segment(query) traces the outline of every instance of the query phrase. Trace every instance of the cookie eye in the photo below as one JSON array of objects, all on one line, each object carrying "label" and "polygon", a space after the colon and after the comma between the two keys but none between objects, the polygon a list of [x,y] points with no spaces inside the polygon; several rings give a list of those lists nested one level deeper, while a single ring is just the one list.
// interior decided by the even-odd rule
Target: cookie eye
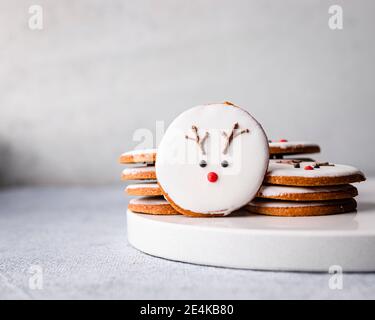
[{"label": "cookie eye", "polygon": [[221,162],[221,166],[224,168],[228,167],[229,165],[228,161],[224,160]]},{"label": "cookie eye", "polygon": [[203,168],[207,166],[207,162],[205,160],[201,160],[199,164],[199,166]]}]

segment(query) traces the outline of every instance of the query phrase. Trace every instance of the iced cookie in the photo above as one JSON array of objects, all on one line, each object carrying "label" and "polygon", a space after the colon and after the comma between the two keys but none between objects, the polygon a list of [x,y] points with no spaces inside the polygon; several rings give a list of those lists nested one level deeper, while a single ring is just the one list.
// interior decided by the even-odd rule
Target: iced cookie
[{"label": "iced cookie", "polygon": [[270,162],[265,180],[267,184],[287,185],[296,186],[317,186],[338,185],[364,181],[365,178],[362,172],[351,166],[338,164],[334,164],[326,162],[305,162],[297,160],[270,160]]},{"label": "iced cookie", "polygon": [[128,195],[137,196],[161,196],[162,194],[161,190],[159,186],[156,182],[152,182],[154,183],[148,183],[132,184],[127,186],[125,190]]},{"label": "iced cookie", "polygon": [[256,194],[261,184],[267,169],[269,156],[268,141],[260,124],[246,111],[230,103],[220,103],[222,104],[201,105],[188,110],[183,113],[174,120],[167,130],[160,144],[156,161],[156,173],[158,181],[164,195],[174,208],[181,213],[190,216],[221,216],[226,215],[247,204]]},{"label": "iced cookie", "polygon": [[154,163],[156,158],[156,149],[145,149],[141,150],[135,150],[127,152],[122,154],[119,161],[122,164],[143,163]]},{"label": "iced cookie", "polygon": [[122,180],[155,180],[156,178],[155,167],[153,166],[148,166],[144,167],[139,167],[127,168],[123,170],[122,175]]},{"label": "iced cookie", "polygon": [[249,203],[246,207],[247,210],[254,213],[276,216],[314,216],[335,214],[355,211],[357,205],[355,199],[350,199],[326,201],[302,202],[297,202],[273,200],[260,200],[256,199]]},{"label": "iced cookie", "polygon": [[134,212],[141,213],[157,215],[173,215],[180,214],[162,197],[143,197],[141,198],[131,199],[128,205],[128,209]]},{"label": "iced cookie", "polygon": [[299,141],[290,141],[283,139],[275,141],[269,141],[269,145],[270,155],[277,155],[300,154],[320,153],[320,148],[317,144],[309,142]]},{"label": "iced cookie", "polygon": [[257,197],[263,198],[284,200],[295,201],[319,201],[330,200],[345,199],[352,198],[358,195],[358,191],[354,186],[347,184],[343,185],[336,186],[316,187],[300,187],[288,186],[266,185],[262,186],[258,192]]}]

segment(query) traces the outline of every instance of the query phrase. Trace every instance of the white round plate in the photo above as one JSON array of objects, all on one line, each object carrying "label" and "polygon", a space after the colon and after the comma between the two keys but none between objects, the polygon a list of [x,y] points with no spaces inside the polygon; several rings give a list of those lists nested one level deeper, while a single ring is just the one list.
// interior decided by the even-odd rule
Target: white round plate
[{"label": "white round plate", "polygon": [[361,196],[358,200],[358,211],[354,213],[315,217],[274,217],[250,214],[244,211],[223,218],[191,218],[184,216],[156,216],[127,212],[129,242],[136,248],[148,254],[173,260],[197,264],[225,267],[270,270],[313,271],[320,271],[327,272],[331,266],[337,265],[341,267],[344,272],[365,271],[375,271],[375,204],[374,200],[375,180],[364,182],[359,191]]}]

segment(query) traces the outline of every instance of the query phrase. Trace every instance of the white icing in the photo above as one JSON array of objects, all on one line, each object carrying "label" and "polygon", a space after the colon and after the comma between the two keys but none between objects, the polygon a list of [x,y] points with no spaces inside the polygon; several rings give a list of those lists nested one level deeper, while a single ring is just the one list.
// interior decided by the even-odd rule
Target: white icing
[{"label": "white icing", "polygon": [[138,184],[132,184],[127,186],[126,189],[155,189],[159,188],[159,185],[156,183],[142,183]]},{"label": "white icing", "polygon": [[283,208],[290,208],[301,207],[299,208],[308,207],[319,206],[336,205],[340,205],[345,204],[349,201],[346,200],[336,201],[335,200],[329,201],[322,201],[300,202],[287,201],[279,200],[281,201],[276,200],[272,200],[268,201],[264,200],[254,200],[249,203],[248,206],[253,207],[262,207]]},{"label": "white icing", "polygon": [[304,162],[300,163],[300,168],[294,168],[293,165],[282,163],[277,163],[278,160],[270,160],[270,162],[267,173],[268,176],[299,177],[313,178],[324,177],[338,177],[359,174],[363,175],[361,171],[360,171],[354,167],[346,165],[336,164],[333,166],[320,166],[320,168],[314,168],[314,170],[305,170],[304,167],[306,166],[310,166],[314,167],[315,162]]},{"label": "white icing", "polygon": [[279,196],[290,194],[294,194],[315,193],[325,193],[334,192],[347,191],[353,188],[351,185],[332,186],[320,187],[304,187],[280,186],[272,185],[270,186],[262,186],[260,190],[259,189],[259,194],[266,197]]},{"label": "white icing", "polygon": [[130,151],[129,151],[122,154],[122,156],[129,156],[146,155],[151,155],[156,154],[157,150],[158,149],[138,149]]},{"label": "white icing", "polygon": [[125,168],[122,173],[124,174],[122,175],[132,175],[140,173],[148,173],[155,172],[155,167],[153,166],[149,166],[145,167],[141,167]]},{"label": "white icing", "polygon": [[[227,214],[247,204],[256,194],[263,180],[268,164],[269,153],[268,146],[268,141],[262,128],[257,121],[242,109],[224,104],[198,106],[184,112],[174,120],[167,130],[159,146],[156,164],[156,173],[161,187],[176,204],[183,209],[202,214]],[[240,124],[237,133],[241,130],[249,129],[251,133],[245,133],[234,138],[228,150],[228,154],[223,155],[225,143],[223,132],[228,134],[235,123]],[[192,129],[193,124],[198,128],[199,135],[203,137],[207,131],[209,135],[204,146],[207,155],[203,154],[197,143],[191,140],[186,139],[185,136],[194,137]],[[215,172],[219,177],[216,183],[209,182],[206,175],[210,172]],[[203,158],[208,163],[204,169],[198,165]],[[221,160],[227,160],[229,165],[226,169],[221,166]]]},{"label": "white icing", "polygon": [[130,200],[129,202],[130,204],[139,205],[167,205],[169,204],[168,201],[163,198],[159,197],[138,197],[140,198],[135,198]]},{"label": "white icing", "polygon": [[277,147],[281,149],[293,148],[300,147],[319,147],[319,145],[315,143],[304,141],[289,141],[285,142],[270,142],[269,145],[271,147]]}]

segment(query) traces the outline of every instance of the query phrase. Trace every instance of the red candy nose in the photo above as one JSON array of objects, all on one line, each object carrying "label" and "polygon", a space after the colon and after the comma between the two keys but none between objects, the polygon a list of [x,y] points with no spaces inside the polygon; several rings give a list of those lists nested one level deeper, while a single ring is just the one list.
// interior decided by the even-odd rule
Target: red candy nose
[{"label": "red candy nose", "polygon": [[218,175],[214,172],[209,172],[207,176],[208,180],[208,181],[213,183],[217,181],[218,179]]},{"label": "red candy nose", "polygon": [[314,170],[314,168],[312,166],[308,165],[309,166],[306,166],[305,165],[304,170]]}]

